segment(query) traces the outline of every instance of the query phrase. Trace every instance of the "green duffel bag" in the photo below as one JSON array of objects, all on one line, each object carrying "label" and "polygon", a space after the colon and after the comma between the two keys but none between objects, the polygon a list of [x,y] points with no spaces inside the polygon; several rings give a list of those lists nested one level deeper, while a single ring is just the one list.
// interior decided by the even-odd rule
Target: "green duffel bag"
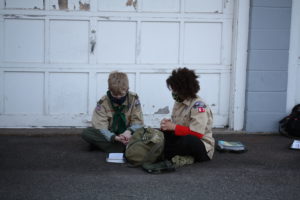
[{"label": "green duffel bag", "polygon": [[160,159],[162,155],[164,148],[164,136],[163,132],[159,131],[159,130],[148,127],[149,128],[141,128],[135,131],[130,139],[125,151],[125,156],[128,162],[134,166],[140,166],[146,163],[153,163]]}]

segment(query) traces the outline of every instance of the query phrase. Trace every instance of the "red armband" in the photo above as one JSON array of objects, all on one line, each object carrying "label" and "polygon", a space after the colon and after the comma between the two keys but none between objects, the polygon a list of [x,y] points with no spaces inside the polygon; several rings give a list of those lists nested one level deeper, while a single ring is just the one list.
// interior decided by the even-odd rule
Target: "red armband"
[{"label": "red armband", "polygon": [[205,135],[197,132],[195,132],[191,130],[190,129],[189,127],[178,125],[176,125],[175,130],[175,135],[180,136],[192,135],[198,137],[200,139]]}]

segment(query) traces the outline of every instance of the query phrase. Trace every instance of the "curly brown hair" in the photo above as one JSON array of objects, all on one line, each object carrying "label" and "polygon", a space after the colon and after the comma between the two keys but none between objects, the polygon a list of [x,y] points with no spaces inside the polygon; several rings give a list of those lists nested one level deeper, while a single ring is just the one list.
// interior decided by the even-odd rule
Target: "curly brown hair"
[{"label": "curly brown hair", "polygon": [[185,68],[178,68],[173,70],[171,75],[170,75],[166,81],[167,85],[167,87],[177,94],[180,98],[184,99],[195,98],[197,93],[200,89],[199,81],[197,80],[198,76],[196,75],[194,71],[184,67]]}]

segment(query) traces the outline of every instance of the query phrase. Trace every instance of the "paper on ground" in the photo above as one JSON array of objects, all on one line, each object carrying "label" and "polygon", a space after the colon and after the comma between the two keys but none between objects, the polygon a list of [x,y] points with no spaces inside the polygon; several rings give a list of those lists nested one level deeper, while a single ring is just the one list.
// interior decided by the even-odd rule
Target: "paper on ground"
[{"label": "paper on ground", "polygon": [[295,149],[300,149],[300,140],[294,140],[290,148]]},{"label": "paper on ground", "polygon": [[124,154],[122,153],[109,153],[107,158],[106,159],[107,162],[120,163],[125,163]]}]

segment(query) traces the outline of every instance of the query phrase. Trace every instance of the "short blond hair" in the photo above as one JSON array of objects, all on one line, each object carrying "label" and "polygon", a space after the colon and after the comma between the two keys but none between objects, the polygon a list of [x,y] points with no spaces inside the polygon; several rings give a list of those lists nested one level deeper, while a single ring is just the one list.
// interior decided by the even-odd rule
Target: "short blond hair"
[{"label": "short blond hair", "polygon": [[115,95],[125,95],[129,88],[129,83],[128,78],[126,73],[115,71],[114,71],[109,74],[108,83],[108,89]]}]

